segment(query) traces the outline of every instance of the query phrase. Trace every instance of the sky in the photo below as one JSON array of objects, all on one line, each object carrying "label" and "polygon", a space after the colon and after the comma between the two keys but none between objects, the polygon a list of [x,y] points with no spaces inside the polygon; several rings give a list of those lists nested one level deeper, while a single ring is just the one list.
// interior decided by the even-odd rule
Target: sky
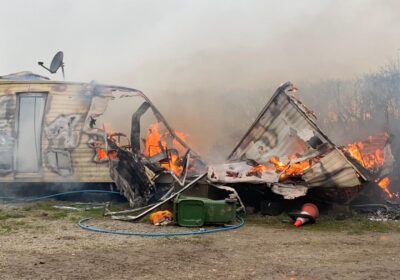
[{"label": "sky", "polygon": [[[61,73],[51,75],[37,65],[37,61],[44,61],[48,66],[54,54],[61,49],[64,53],[66,80],[80,82],[96,81],[102,83],[133,87],[141,90],[148,95],[174,128],[187,133],[196,149],[204,152],[213,145],[222,146],[229,151],[253,120],[276,87],[283,82],[292,81],[296,86],[326,79],[354,79],[366,73],[375,71],[388,62],[399,59],[400,53],[400,0],[336,0],[278,0],[237,0],[183,0],[179,1],[89,0],[80,1],[62,0],[37,0],[33,1],[11,0],[0,0],[0,75],[27,70],[58,80],[62,79]],[[129,125],[122,124],[121,120],[129,120],[132,113],[128,103],[109,113],[118,119],[118,125],[129,131]],[[265,91],[265,98],[259,102],[255,95]],[[237,103],[248,100],[249,106]]]},{"label": "sky", "polygon": [[[390,0],[381,1],[375,0],[330,1],[326,0],[236,1],[164,1],[122,1],[87,0],[83,1],[47,0],[23,1],[19,0],[7,1],[1,0],[0,27],[2,36],[0,43],[0,75],[26,70],[45,75],[50,75],[36,64],[40,59],[49,64],[53,55],[59,50],[65,51],[66,80],[87,82],[93,80],[100,82],[129,86],[141,89],[151,97],[169,92],[186,93],[193,91],[208,91],[219,92],[242,89],[254,90],[266,87],[273,87],[287,80],[298,82],[337,78],[353,78],[366,72],[375,70],[387,61],[396,57],[400,51],[400,1]],[[60,79],[61,75],[56,73],[51,79]]]}]

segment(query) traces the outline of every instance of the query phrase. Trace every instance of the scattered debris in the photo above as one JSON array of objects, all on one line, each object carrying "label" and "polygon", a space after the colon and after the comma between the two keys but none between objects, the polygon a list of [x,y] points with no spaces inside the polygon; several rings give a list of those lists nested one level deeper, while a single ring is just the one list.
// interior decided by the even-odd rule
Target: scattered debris
[{"label": "scattered debris", "polygon": [[389,201],[386,201],[386,204],[367,204],[351,205],[351,207],[355,212],[367,215],[369,220],[374,221],[400,221],[400,204]]},{"label": "scattered debris", "polygon": [[188,189],[192,187],[201,180],[208,174],[204,173],[196,178],[181,189],[178,191],[173,193],[169,196],[163,199],[159,202],[155,204],[154,204],[146,210],[135,216],[125,215],[126,216],[121,215],[120,217],[119,213],[126,214],[126,212],[125,211],[119,212],[114,212],[111,218],[116,220],[135,221],[143,217],[173,199],[181,193]]},{"label": "scattered debris", "polygon": [[69,205],[54,205],[53,208],[66,210],[81,211],[87,211],[97,209],[105,209],[106,206],[110,204],[108,203],[84,203],[78,202],[80,203],[73,203]]}]

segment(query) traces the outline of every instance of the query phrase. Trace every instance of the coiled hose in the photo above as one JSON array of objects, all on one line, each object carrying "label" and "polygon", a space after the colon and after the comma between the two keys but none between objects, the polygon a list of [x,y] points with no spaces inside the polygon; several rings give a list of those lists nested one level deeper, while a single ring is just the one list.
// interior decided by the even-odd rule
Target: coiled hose
[{"label": "coiled hose", "polygon": [[239,220],[239,224],[220,228],[206,230],[190,231],[186,232],[166,233],[152,233],[134,232],[118,231],[114,231],[103,229],[97,228],[83,224],[93,218],[82,218],[77,224],[83,229],[99,233],[111,234],[120,235],[137,236],[146,237],[164,237],[181,236],[196,235],[212,233],[230,230],[236,229],[242,227],[244,224],[244,219],[238,215],[237,218]]}]

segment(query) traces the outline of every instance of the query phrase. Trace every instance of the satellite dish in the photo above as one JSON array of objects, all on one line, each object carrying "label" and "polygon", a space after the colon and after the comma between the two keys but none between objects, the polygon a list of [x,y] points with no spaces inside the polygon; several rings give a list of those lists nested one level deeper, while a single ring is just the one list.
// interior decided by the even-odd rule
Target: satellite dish
[{"label": "satellite dish", "polygon": [[53,74],[57,72],[61,66],[63,77],[65,80],[64,65],[63,58],[64,56],[62,51],[60,51],[56,53],[51,62],[50,67],[51,68],[46,68],[48,67],[44,66],[43,62],[39,61],[38,64],[42,67],[49,71],[49,72]]}]

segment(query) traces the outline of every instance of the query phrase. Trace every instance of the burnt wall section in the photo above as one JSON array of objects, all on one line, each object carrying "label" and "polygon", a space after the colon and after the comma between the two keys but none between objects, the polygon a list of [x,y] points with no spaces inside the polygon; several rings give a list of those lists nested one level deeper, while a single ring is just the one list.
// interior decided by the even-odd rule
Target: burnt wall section
[{"label": "burnt wall section", "polygon": [[82,128],[81,129],[82,124],[81,120],[83,115],[77,114],[62,115],[62,114],[50,124],[45,127],[44,131],[49,143],[48,149],[46,153],[45,160],[46,163],[50,169],[62,176],[71,176],[73,173],[73,166],[70,152],[79,145]]},{"label": "burnt wall section", "polygon": [[49,168],[55,172],[62,176],[69,176],[73,174],[73,168],[71,155],[69,150],[62,150],[52,149],[46,152],[46,163]]},{"label": "burnt wall section", "polygon": [[45,134],[49,140],[49,144],[50,148],[61,149],[72,149],[76,148],[79,144],[82,123],[81,122],[82,116],[79,114],[71,114],[67,115],[61,114],[58,118],[45,127]]},{"label": "burnt wall section", "polygon": [[[87,114],[84,122],[83,131],[88,137],[87,146],[93,150],[92,160],[96,163],[104,163],[108,162],[108,157],[106,153],[106,141],[107,137],[106,133],[103,128],[99,128],[97,122],[97,118],[101,116],[106,111],[109,100],[113,97],[111,92],[106,92],[101,96],[94,96],[91,101],[90,107]],[[99,93],[99,89],[95,90],[94,89],[94,93]]]}]

